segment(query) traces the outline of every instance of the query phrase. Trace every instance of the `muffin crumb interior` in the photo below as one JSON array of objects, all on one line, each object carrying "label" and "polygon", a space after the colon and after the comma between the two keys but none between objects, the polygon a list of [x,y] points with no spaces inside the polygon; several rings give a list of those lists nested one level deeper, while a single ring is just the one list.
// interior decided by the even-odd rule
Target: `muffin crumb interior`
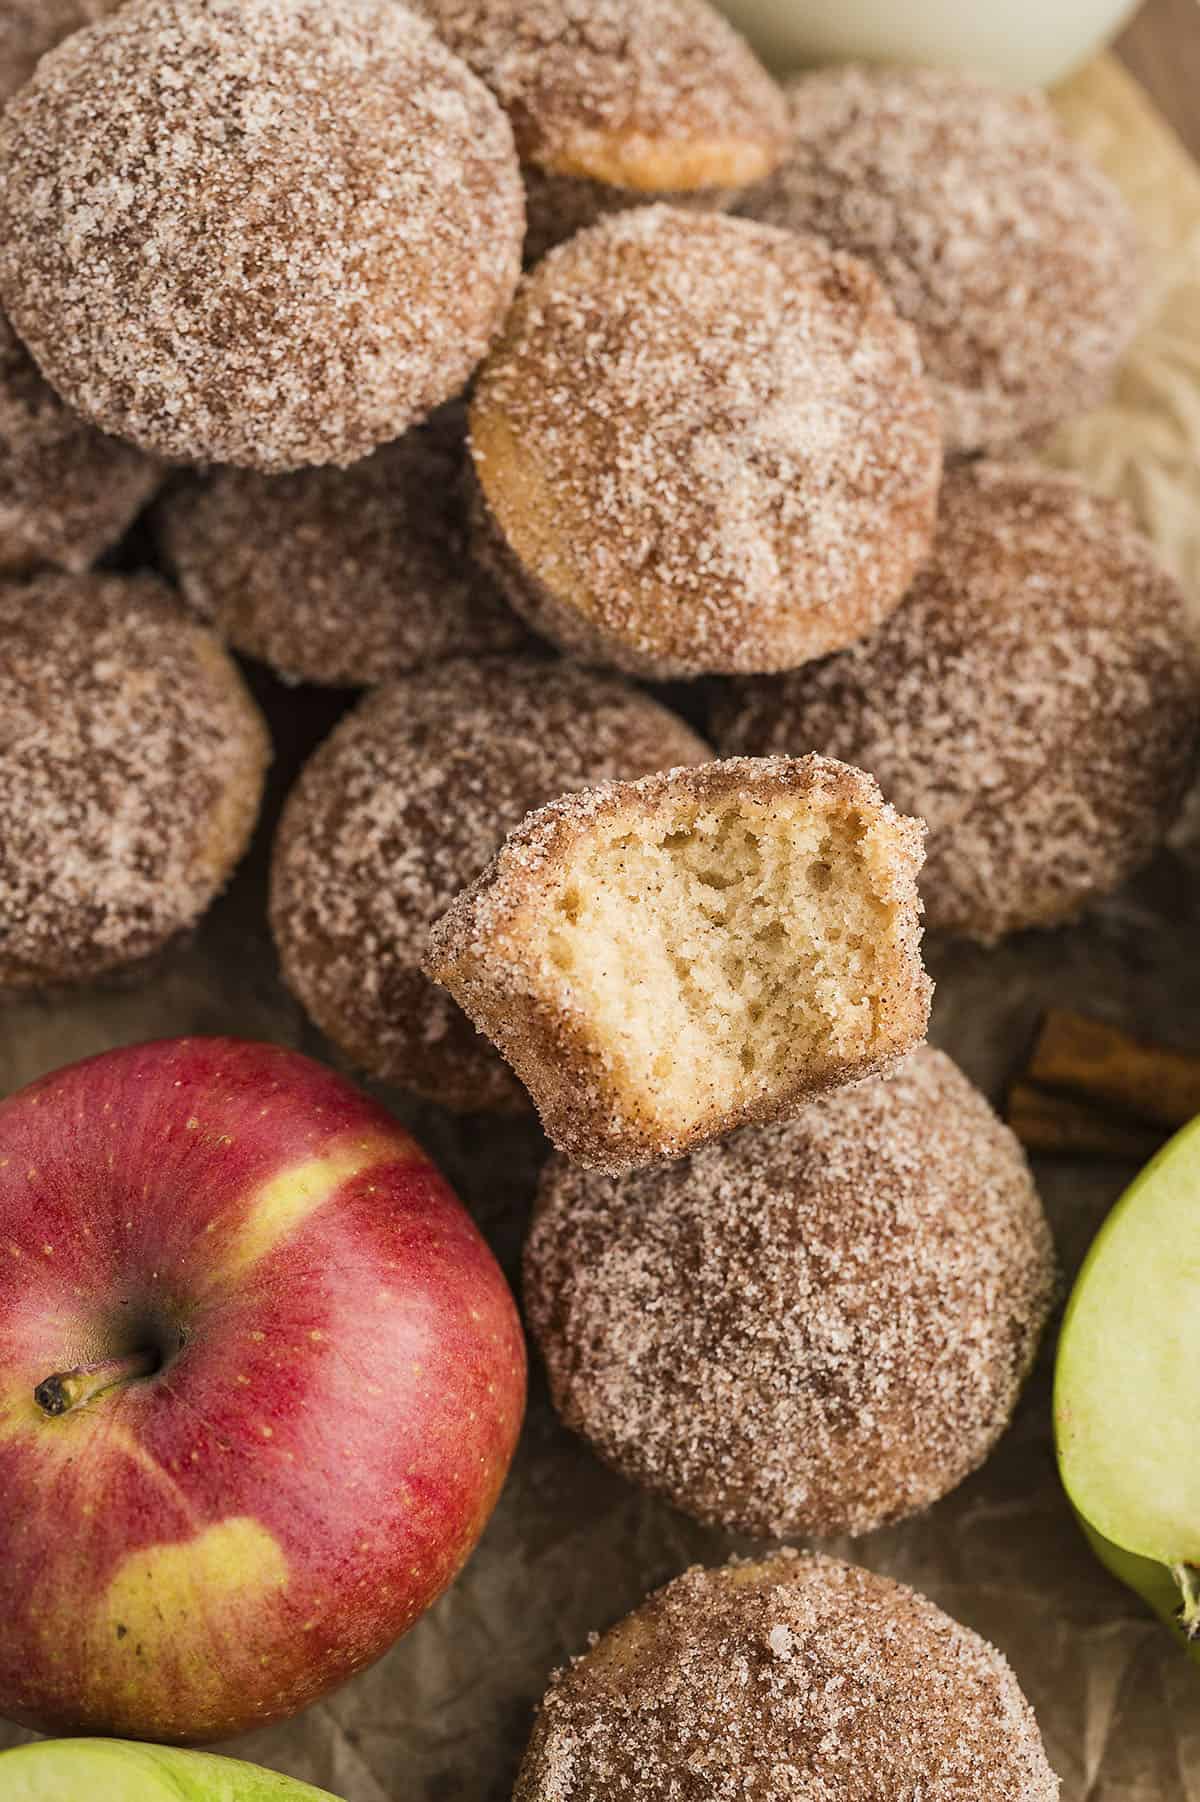
[{"label": "muffin crumb interior", "polygon": [[709,1113],[716,1095],[739,1108],[775,1088],[800,1059],[829,1058],[839,1064],[861,1060],[874,1042],[880,1009],[880,972],[894,956],[899,913],[886,843],[861,813],[777,798],[769,804],[734,795],[720,803],[631,821],[628,813],[599,823],[575,856],[543,924],[544,954],[569,981],[577,1001],[640,1087],[681,1124]]}]

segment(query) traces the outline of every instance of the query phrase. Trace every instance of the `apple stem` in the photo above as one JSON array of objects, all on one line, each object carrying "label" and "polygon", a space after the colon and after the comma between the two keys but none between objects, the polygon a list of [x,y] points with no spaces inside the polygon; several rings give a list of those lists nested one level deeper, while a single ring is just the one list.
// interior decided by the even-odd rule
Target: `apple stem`
[{"label": "apple stem", "polygon": [[120,1357],[50,1376],[37,1386],[34,1392],[35,1403],[49,1416],[58,1416],[83,1406],[107,1390],[152,1374],[159,1366],[161,1361],[157,1351],[143,1350]]},{"label": "apple stem", "polygon": [[1179,1563],[1172,1567],[1172,1574],[1180,1591],[1182,1602],[1177,1615],[1188,1641],[1195,1640],[1200,1633],[1200,1573],[1195,1566],[1185,1563]]}]

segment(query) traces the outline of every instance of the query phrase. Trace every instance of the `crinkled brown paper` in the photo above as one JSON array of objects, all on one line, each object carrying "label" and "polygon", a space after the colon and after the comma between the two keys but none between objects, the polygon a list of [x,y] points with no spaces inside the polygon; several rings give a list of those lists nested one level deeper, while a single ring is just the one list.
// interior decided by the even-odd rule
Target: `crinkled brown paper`
[{"label": "crinkled brown paper", "polygon": [[[538,1375],[516,1469],[478,1554],[451,1593],[379,1664],[297,1721],[248,1736],[228,1750],[316,1782],[352,1802],[497,1802],[507,1796],[534,1705],[552,1668],[692,1560],[719,1561],[745,1544],[700,1528],[606,1473],[553,1419]],[[1090,1559],[1057,1486],[1050,1436],[1049,1347],[1013,1427],[984,1471],[917,1521],[835,1549],[914,1584],[1005,1650],[1035,1706],[1067,1802],[1200,1802],[1200,1675],[1149,1616]],[[1200,175],[1117,63],[1101,58],[1057,95],[1065,122],[1122,186],[1142,221],[1154,262],[1146,325],[1110,406],[1067,431],[1053,454],[1132,502],[1200,608]],[[1200,1046],[1200,831],[1185,826],[1151,870],[1077,929],[1025,937],[996,951],[930,945],[938,988],[933,1035],[996,1097],[1047,1003],[1077,1004],[1144,1031]],[[154,1035],[232,1031],[331,1054],[279,986],[262,916],[268,822],[248,866],[197,936],[145,989],[9,1007],[0,1017],[0,1091],[84,1054]],[[438,1156],[481,1222],[513,1274],[541,1146],[528,1126],[469,1127],[391,1093],[386,1098]],[[1130,1171],[1058,1163],[1039,1171],[1066,1270],[1072,1271]],[[336,709],[330,699],[264,688],[279,743],[276,796]],[[0,1728],[0,1745],[23,1737]]]}]

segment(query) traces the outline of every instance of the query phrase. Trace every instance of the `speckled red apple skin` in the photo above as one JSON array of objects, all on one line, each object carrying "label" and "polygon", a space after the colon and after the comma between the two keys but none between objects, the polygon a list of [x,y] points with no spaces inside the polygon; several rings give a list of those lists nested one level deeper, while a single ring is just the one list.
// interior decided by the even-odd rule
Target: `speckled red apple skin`
[{"label": "speckled red apple skin", "polygon": [[[525,1395],[525,1347],[510,1289],[482,1237],[437,1170],[389,1114],[325,1068],[289,1050],[223,1039],[188,1039],[120,1049],[47,1076],[0,1104],[0,1713],[45,1731],[102,1733],[188,1743],[223,1737],[296,1712],[379,1656],[445,1589],[472,1550],[500,1492],[519,1433]],[[149,1339],[166,1353],[162,1368],[53,1419],[37,1407],[33,1390],[49,1375],[124,1353]]]}]

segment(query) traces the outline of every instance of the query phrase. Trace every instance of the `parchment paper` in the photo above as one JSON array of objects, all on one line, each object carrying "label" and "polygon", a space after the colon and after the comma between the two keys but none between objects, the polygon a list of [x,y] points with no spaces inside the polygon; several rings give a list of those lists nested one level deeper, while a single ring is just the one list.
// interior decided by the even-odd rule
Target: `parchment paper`
[{"label": "parchment paper", "polygon": [[[691,1560],[718,1561],[745,1544],[697,1527],[613,1477],[555,1423],[535,1372],[529,1419],[513,1476],[478,1554],[457,1586],[381,1663],[296,1722],[254,1734],[226,1749],[313,1781],[354,1802],[499,1802],[507,1796],[534,1705],[552,1668]],[[1068,1802],[1200,1802],[1200,1670],[1186,1662],[1156,1623],[1094,1563],[1074,1527],[1055,1479],[1049,1421],[1049,1344],[1013,1427],[984,1471],[921,1519],[837,1550],[913,1583],[1006,1650],[1035,1706]],[[1110,407],[1065,433],[1053,455],[1130,498],[1191,591],[1200,621],[1200,178],[1131,80],[1103,58],[1058,95],[1064,119],[1128,192],[1155,254],[1147,324]],[[1025,937],[996,951],[929,945],[938,988],[933,1036],[997,1097],[1043,1009],[1050,1002],[1085,1006],[1139,1029],[1200,1046],[1200,834],[1185,826],[1147,874],[1075,930]],[[255,675],[279,742],[273,801],[249,862],[189,948],[175,956],[148,987],[10,1007],[0,1014],[0,1092],[52,1067],[113,1045],[162,1034],[228,1031],[280,1041],[338,1061],[281,989],[263,922],[264,877],[275,806],[306,749],[329,727],[343,699],[283,690]],[[542,1145],[525,1125],[461,1124],[393,1093],[383,1093],[456,1181],[512,1274]],[[1038,1171],[1066,1270],[1072,1270],[1131,1171],[1059,1164]],[[0,1745],[28,1737],[0,1726]]]}]

